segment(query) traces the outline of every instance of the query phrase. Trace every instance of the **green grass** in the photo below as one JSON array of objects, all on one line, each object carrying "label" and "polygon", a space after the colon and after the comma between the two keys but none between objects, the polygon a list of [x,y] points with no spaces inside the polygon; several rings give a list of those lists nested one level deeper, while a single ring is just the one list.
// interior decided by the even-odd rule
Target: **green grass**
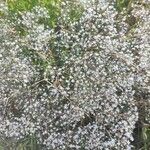
[{"label": "green grass", "polygon": [[143,127],[142,132],[142,138],[144,143],[142,149],[140,150],[149,150],[150,146],[150,126],[146,127],[147,126]]},{"label": "green grass", "polygon": [[57,19],[60,13],[60,4],[61,0],[9,0],[5,1],[7,2],[10,13],[15,14],[15,13],[19,13],[25,11],[30,11],[33,7],[38,6],[42,6],[47,8],[49,12],[50,18],[48,22],[46,23],[51,27],[55,27]]},{"label": "green grass", "polygon": [[42,148],[37,142],[37,140],[35,136],[27,136],[26,138],[22,139],[17,142],[15,142],[11,140],[7,140],[0,143],[0,150],[41,150]]}]

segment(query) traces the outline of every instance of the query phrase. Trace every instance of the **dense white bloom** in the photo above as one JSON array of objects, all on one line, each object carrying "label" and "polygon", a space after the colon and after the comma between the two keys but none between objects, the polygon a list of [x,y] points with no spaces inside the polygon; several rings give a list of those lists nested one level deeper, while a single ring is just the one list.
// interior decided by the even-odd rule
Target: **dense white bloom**
[{"label": "dense white bloom", "polygon": [[[132,146],[130,142],[133,141],[133,130],[138,119],[138,110],[136,104],[136,95],[138,91],[134,87],[146,88],[148,92],[150,55],[148,40],[148,27],[149,25],[148,12],[144,9],[147,15],[146,17],[137,13],[136,9],[132,11],[132,16],[142,18],[134,32],[130,29],[131,25],[127,22],[127,18],[121,14],[119,15],[114,6],[113,1],[98,0],[96,4],[92,2],[84,7],[84,11],[81,17],[77,21],[68,23],[69,18],[66,14],[62,14],[58,21],[59,29],[52,29],[41,20],[49,19],[48,11],[44,8],[37,6],[32,11],[20,13],[21,17],[15,16],[15,22],[4,18],[0,20],[0,38],[1,42],[0,57],[0,116],[0,132],[5,136],[10,138],[21,139],[27,136],[32,135],[36,136],[40,144],[47,149],[63,150],[70,149],[83,149],[87,150],[91,149],[95,150],[110,149],[130,150]],[[22,27],[23,33],[18,33],[16,26]],[[68,11],[67,6],[61,12]],[[68,5],[67,1],[63,6]]]}]

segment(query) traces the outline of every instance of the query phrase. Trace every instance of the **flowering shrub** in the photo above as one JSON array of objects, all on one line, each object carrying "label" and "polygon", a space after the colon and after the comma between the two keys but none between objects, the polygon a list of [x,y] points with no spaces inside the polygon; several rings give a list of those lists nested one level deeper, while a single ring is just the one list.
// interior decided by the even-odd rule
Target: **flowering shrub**
[{"label": "flowering shrub", "polygon": [[[35,136],[44,149],[54,149],[58,150],[75,149],[83,149],[87,150],[92,149],[105,149],[128,150],[132,148],[131,141],[133,141],[133,130],[138,119],[138,114],[137,95],[139,91],[145,89],[149,94],[149,61],[150,56],[148,40],[149,20],[148,13],[150,12],[143,6],[139,15],[138,10],[139,4],[135,4],[131,6],[132,10],[129,15],[123,15],[129,10],[125,10],[121,14],[116,10],[114,1],[108,1],[100,0],[82,7],[84,7],[81,17],[71,21],[71,16],[66,14],[70,11],[68,7],[69,3],[62,3],[62,13],[58,21],[58,26],[54,28],[50,28],[47,23],[50,18],[48,11],[45,7],[36,6],[30,11],[23,12],[10,18],[9,13],[5,7],[0,8],[4,15],[0,20],[0,38],[1,42],[0,59],[1,68],[0,75],[1,82],[0,83],[0,131],[1,135],[7,138],[19,140],[29,136]],[[65,8],[67,13],[63,13]]]}]

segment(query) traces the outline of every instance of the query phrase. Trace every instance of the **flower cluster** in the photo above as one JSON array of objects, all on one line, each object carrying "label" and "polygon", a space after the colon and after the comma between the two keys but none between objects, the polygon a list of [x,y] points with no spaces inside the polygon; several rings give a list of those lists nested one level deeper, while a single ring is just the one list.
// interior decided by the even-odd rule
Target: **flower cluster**
[{"label": "flower cluster", "polygon": [[[148,40],[149,21],[148,10],[141,10],[146,16],[138,13],[135,6],[133,6],[132,14],[124,16],[116,10],[114,1],[99,0],[85,6],[81,17],[74,22],[70,21],[68,25],[65,23],[71,18],[63,13],[58,20],[58,26],[54,30],[47,25],[47,20],[50,19],[47,9],[39,6],[34,7],[31,11],[23,12],[13,18],[5,17],[0,20],[0,38],[1,42],[0,59],[0,63],[1,67],[0,72],[0,133],[7,138],[14,138],[17,140],[23,139],[27,136],[35,136],[44,149],[60,150],[73,149],[78,150],[82,149],[89,150],[100,150],[104,149],[109,150],[113,149],[128,150],[132,148],[131,141],[133,141],[133,130],[138,119],[138,112],[136,96],[139,90],[134,87],[145,88],[149,91],[149,65],[150,56]],[[134,28],[136,22],[130,23],[133,19],[140,20]],[[68,6],[64,7],[67,3],[63,3],[62,9],[69,9]],[[66,10],[61,10],[62,13]],[[66,22],[64,15],[66,16]]]},{"label": "flower cluster", "polygon": [[150,102],[150,85],[149,87],[150,79],[150,47],[149,43],[150,37],[149,39],[150,26],[149,21],[150,23],[149,10],[146,6],[147,3],[148,5],[148,1],[146,1],[141,4],[136,3],[133,5],[134,9],[133,11],[132,9],[132,15],[137,19],[141,21],[136,25],[137,27],[134,32],[134,39],[132,36],[132,45],[134,45],[133,49],[134,65],[136,71],[135,72],[135,83],[136,89],[137,91],[135,96],[140,103],[142,102],[143,103],[142,106],[139,111],[146,111],[142,114],[141,118],[143,118],[143,115],[146,120],[146,121],[150,123],[150,108],[149,110]]}]

